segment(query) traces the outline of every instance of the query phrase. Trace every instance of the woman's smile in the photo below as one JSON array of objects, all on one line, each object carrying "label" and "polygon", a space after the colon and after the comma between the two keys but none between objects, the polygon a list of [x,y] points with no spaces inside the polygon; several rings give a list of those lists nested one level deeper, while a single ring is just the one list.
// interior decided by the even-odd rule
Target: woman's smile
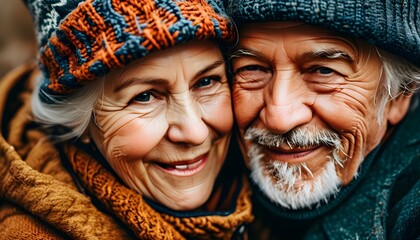
[{"label": "woman's smile", "polygon": [[196,174],[200,172],[205,168],[208,158],[208,153],[201,155],[196,158],[189,160],[178,161],[169,163],[154,162],[156,163],[152,166],[156,166],[161,169],[166,173],[173,175],[180,176],[188,176],[188,177]]}]

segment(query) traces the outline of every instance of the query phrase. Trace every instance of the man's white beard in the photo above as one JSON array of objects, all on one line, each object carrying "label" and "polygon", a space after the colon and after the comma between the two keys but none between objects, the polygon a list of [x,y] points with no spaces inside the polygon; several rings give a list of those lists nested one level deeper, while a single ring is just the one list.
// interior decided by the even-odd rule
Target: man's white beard
[{"label": "man's white beard", "polygon": [[[318,207],[322,201],[328,202],[329,197],[338,192],[342,183],[336,172],[335,163],[342,167],[343,161],[338,154],[341,149],[341,145],[339,137],[336,133],[329,131],[319,131],[311,132],[306,129],[296,129],[286,135],[281,135],[273,134],[265,130],[251,128],[246,131],[245,139],[253,140],[248,153],[250,160],[251,172],[251,176],[253,180],[271,201],[286,208],[293,209],[298,209],[311,206],[318,203]],[[305,163],[293,164],[265,159],[265,156],[262,150],[263,146],[278,146],[283,143],[287,143],[292,148],[312,145],[326,145],[334,148],[332,156],[325,156],[329,159],[321,173],[309,180],[302,180],[296,188],[294,184],[301,179],[302,171],[312,176],[312,173]]]}]

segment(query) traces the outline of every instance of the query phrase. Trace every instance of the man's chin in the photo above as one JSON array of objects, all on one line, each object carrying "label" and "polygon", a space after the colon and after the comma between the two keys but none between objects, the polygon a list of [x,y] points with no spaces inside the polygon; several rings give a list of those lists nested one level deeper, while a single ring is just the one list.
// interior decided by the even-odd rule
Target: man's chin
[{"label": "man's chin", "polygon": [[300,173],[301,169],[295,169],[297,167],[285,166],[275,162],[271,162],[267,167],[267,163],[261,164],[261,156],[257,157],[251,157],[250,161],[252,171],[251,176],[253,180],[271,201],[282,207],[289,209],[298,209],[316,207],[320,206],[323,202],[327,202],[331,196],[335,195],[339,191],[341,184],[341,179],[337,176],[334,162],[330,161],[325,165],[324,169],[320,174],[309,180],[300,180]]}]

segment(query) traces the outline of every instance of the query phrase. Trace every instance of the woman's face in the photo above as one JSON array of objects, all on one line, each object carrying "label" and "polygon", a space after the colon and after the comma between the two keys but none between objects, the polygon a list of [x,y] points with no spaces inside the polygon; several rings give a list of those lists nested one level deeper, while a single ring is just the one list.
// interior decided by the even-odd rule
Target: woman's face
[{"label": "woman's face", "polygon": [[94,109],[94,118],[88,128],[93,140],[116,173],[128,186],[141,194],[174,210],[190,210],[199,207],[209,198],[216,178],[225,159],[233,121],[230,92],[225,71],[225,64],[221,53],[217,46],[209,41],[196,41],[151,54],[120,70],[116,70],[107,75],[103,94],[98,100]]}]

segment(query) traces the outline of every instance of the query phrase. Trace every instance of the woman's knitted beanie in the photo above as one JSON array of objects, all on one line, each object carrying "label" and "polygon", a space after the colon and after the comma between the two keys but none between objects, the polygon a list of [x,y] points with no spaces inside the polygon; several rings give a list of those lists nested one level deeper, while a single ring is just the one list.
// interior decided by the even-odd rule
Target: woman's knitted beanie
[{"label": "woman's knitted beanie", "polygon": [[45,93],[57,96],[64,96],[81,86],[85,83],[105,74],[112,69],[121,67],[152,52],[160,50],[195,39],[200,40],[209,38],[218,39],[229,42],[235,38],[233,27],[225,13],[222,4],[216,0],[86,0],[24,0],[34,19],[39,46],[39,63],[44,76],[40,89],[40,96],[46,102],[50,102]]},{"label": "woman's knitted beanie", "polygon": [[244,23],[270,21],[298,21],[320,26],[334,31],[352,36],[356,38],[363,39],[376,46],[403,57],[420,67],[420,0],[225,0],[227,13],[239,24]]}]

